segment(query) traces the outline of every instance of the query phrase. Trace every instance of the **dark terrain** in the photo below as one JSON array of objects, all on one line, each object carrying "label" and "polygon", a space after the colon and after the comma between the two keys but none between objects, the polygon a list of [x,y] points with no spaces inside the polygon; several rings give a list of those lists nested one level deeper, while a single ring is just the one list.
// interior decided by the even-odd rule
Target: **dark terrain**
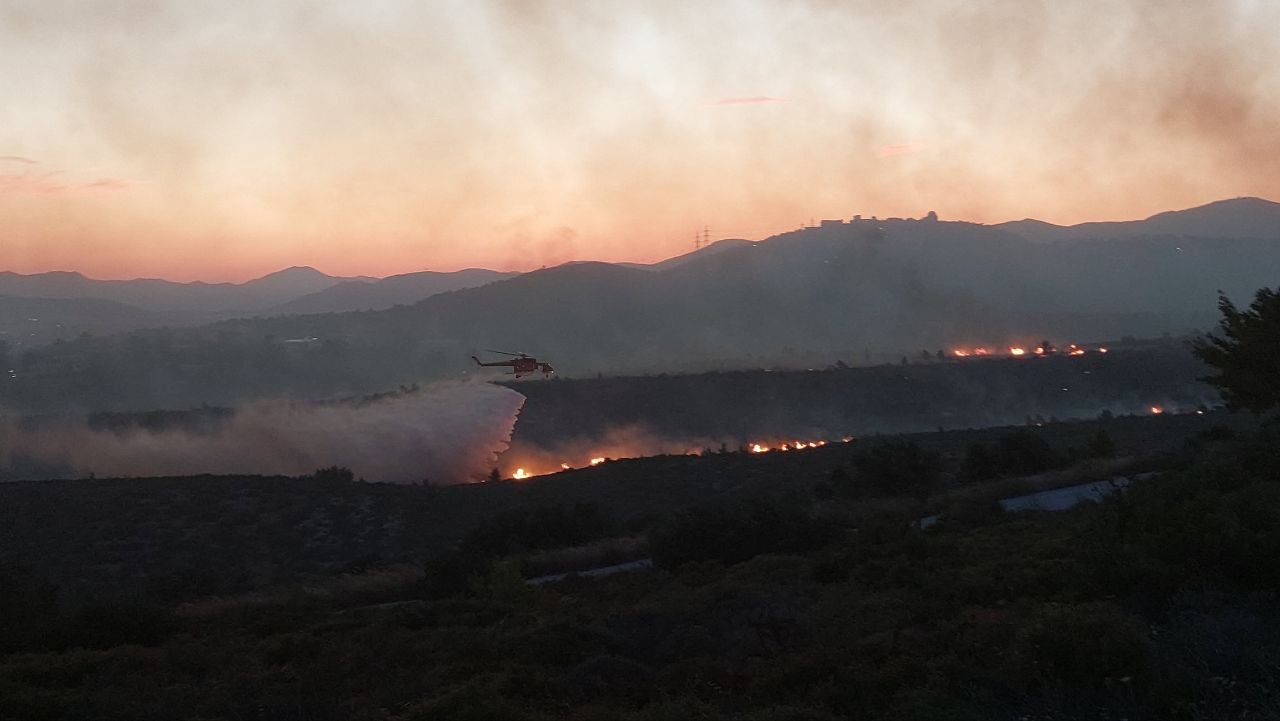
[{"label": "dark terrain", "polygon": [[[1274,433],[1254,439],[1256,420],[1214,412],[880,438],[787,453],[731,453],[618,461],[532,480],[440,488],[359,484],[335,478],[197,478],[0,484],[4,621],[0,628],[0,717],[127,717],[275,718],[384,717],[404,718],[973,717],[1265,717],[1277,712],[1274,553],[1280,551],[1280,485]],[[1046,487],[1139,472],[1158,474],[1110,501],[1060,513],[1001,514],[993,499]],[[522,577],[644,557],[654,558],[654,570],[529,587]],[[943,521],[921,532],[910,521],[939,512]],[[875,474],[880,461],[915,472]],[[974,465],[992,451],[995,466]]]},{"label": "dark terrain", "polygon": [[1252,235],[1276,227],[1280,205],[1259,199],[1235,199],[1132,223],[1104,225],[1059,239],[1026,238],[1027,229],[925,219],[854,220],[795,231],[761,241],[712,246],[678,262],[639,267],[592,263],[567,264],[382,310],[236,319],[197,327],[148,329],[105,338],[78,338],[37,349],[9,348],[17,378],[0,385],[0,407],[32,413],[70,405],[115,410],[233,403],[267,394],[305,399],[357,393],[473,372],[468,356],[487,348],[536,354],[570,377],[765,367],[805,368],[895,360],[962,345],[1030,344],[1046,337],[1061,345],[1128,336],[1180,335],[1210,326],[1218,289],[1239,300],[1280,273],[1280,246],[1275,235]]}]

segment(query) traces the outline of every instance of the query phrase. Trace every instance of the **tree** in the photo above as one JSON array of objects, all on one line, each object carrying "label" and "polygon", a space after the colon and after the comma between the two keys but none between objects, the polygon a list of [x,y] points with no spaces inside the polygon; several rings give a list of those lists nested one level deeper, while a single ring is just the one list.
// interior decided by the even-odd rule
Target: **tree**
[{"label": "tree", "polygon": [[313,477],[318,481],[344,483],[349,483],[354,481],[354,474],[351,469],[344,467],[334,466],[318,469],[314,472]]},{"label": "tree", "polygon": [[939,453],[920,448],[916,443],[896,441],[878,445],[855,456],[851,461],[855,474],[850,488],[858,495],[872,494],[885,495],[914,495],[925,499],[933,491],[939,480],[941,467]]},{"label": "tree", "polygon": [[1227,404],[1231,409],[1245,409],[1261,413],[1280,406],[1280,289],[1263,288],[1258,290],[1254,300],[1247,310],[1239,310],[1220,290],[1218,306],[1222,314],[1218,329],[1221,335],[1208,334],[1192,341],[1193,354],[1217,370],[1217,375],[1205,377],[1201,379],[1218,388]]}]

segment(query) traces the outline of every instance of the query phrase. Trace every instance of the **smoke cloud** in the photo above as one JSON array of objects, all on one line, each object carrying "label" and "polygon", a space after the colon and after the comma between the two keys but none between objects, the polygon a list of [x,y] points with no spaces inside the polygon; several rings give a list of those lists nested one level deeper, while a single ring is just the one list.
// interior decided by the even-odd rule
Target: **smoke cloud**
[{"label": "smoke cloud", "polygon": [[262,402],[241,407],[227,423],[210,432],[132,430],[121,432],[93,430],[87,427],[24,429],[11,421],[0,426],[0,476],[31,478],[84,477],[178,476],[208,473],[229,474],[303,475],[333,465],[345,467],[369,481],[401,483],[463,483],[483,477],[508,444],[524,396],[511,389],[483,383],[450,383],[357,405],[302,405]]},{"label": "smoke cloud", "polygon": [[[112,198],[0,197],[6,228],[0,266],[29,272],[69,266],[98,276],[245,279],[286,265],[309,264],[348,275],[492,265],[524,270],[576,256],[605,260],[656,260],[688,249],[691,231],[709,224],[716,235],[792,229],[811,217],[914,216],[933,208],[943,217],[995,222],[1030,216],[1059,223],[1136,218],[1234,196],[1269,196],[1280,186],[1280,3],[1251,0],[1176,3],[1132,0],[1105,3],[996,0],[992,2],[833,0],[790,2],[462,2],[80,3],[60,0],[0,3],[0,75],[22,102],[6,109],[0,152],[135,183]],[[880,148],[926,138],[930,150],[881,161]],[[708,102],[722,98],[744,111],[707,111]]]}]

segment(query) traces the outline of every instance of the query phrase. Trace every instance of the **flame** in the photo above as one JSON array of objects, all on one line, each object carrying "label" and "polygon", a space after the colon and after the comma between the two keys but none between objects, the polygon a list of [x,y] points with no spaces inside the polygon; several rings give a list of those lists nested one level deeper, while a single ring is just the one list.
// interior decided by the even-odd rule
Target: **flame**
[{"label": "flame", "polygon": [[1102,353],[1106,354],[1109,350],[1105,347],[1099,347],[1098,352]]},{"label": "flame", "polygon": [[1158,415],[1164,413],[1164,409],[1159,406],[1150,406],[1150,413]]},{"label": "flame", "polygon": [[978,347],[973,349],[973,355],[983,356],[990,355],[990,350],[985,347]]},{"label": "flame", "polygon": [[1071,344],[1068,346],[1067,353],[1068,355],[1075,356],[1084,355],[1086,351],[1075,344]]},{"label": "flame", "polygon": [[957,357],[968,357],[972,354],[968,350],[964,349],[953,349],[952,354]]},{"label": "flame", "polygon": [[[805,441],[801,440],[794,440],[784,442],[775,447],[758,442],[749,444],[746,448],[748,452],[757,454],[778,451],[792,451],[812,448],[816,448],[827,445],[828,441],[822,440]],[[842,442],[849,442],[853,439],[847,436]]]},{"label": "flame", "polygon": [[[568,461],[561,461],[557,465],[546,466],[526,458],[522,460],[522,465],[514,469],[509,478],[515,480],[523,480],[573,469],[596,466],[605,463],[614,455],[592,457],[583,464],[575,464]],[[744,450],[755,454],[820,448],[833,441],[817,440],[789,440],[778,442],[753,442],[746,445]],[[659,448],[650,451],[635,449],[619,457],[642,457],[664,453]],[[705,450],[701,448],[691,448],[683,454],[689,456],[701,456]],[[850,435],[841,439],[845,444],[855,440]]]},{"label": "flame", "polygon": [[1009,350],[1010,355],[1015,356],[1022,356],[1026,354],[1026,350],[1021,347],[1010,347]]}]

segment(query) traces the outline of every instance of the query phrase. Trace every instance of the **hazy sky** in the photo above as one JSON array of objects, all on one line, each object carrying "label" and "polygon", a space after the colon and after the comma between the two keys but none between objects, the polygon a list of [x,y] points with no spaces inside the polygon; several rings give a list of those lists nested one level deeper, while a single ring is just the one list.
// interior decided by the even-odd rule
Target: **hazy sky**
[{"label": "hazy sky", "polygon": [[289,265],[310,264],[332,273],[376,275],[471,266],[526,269],[576,258],[650,261],[688,250],[695,230],[710,225],[712,236],[762,237],[821,217],[939,213],[942,218],[996,222],[1030,216],[1061,223],[1130,218],[1244,194],[1280,198],[1280,2],[1273,0],[1116,2],[1087,0],[960,2],[515,0],[90,2],[0,0],[0,270],[74,269],[99,277],[240,280]]}]

